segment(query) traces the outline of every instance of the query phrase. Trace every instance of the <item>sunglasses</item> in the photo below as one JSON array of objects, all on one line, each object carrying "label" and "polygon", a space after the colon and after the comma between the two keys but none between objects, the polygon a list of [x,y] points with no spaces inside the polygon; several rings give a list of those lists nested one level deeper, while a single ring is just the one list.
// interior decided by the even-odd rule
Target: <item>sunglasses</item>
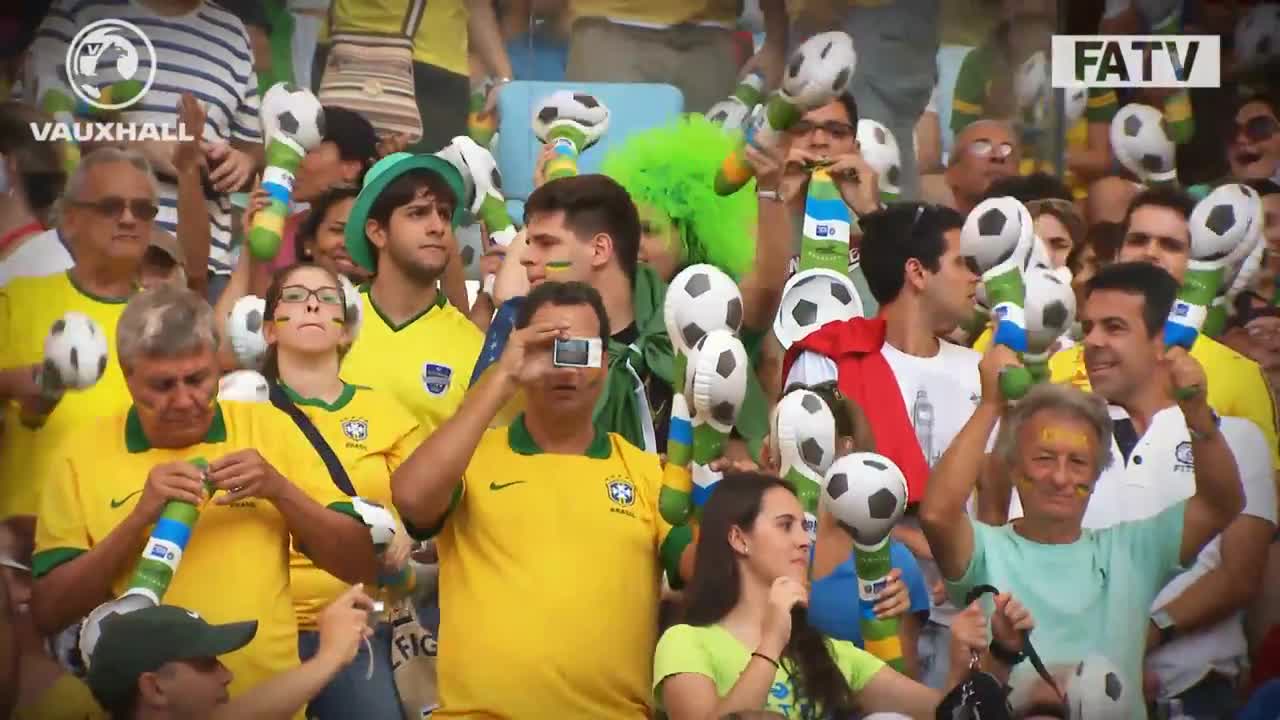
[{"label": "sunglasses", "polygon": [[306,302],[313,294],[319,303],[328,305],[341,306],[345,305],[342,289],[330,286],[321,287],[314,290],[300,285],[290,285],[282,288],[280,294],[280,303],[298,304]]},{"label": "sunglasses", "polygon": [[1233,144],[1242,132],[1247,141],[1256,143],[1270,140],[1280,129],[1280,121],[1273,117],[1266,115],[1258,115],[1246,121],[1242,124],[1232,123],[1228,128],[1228,142]]},{"label": "sunglasses", "polygon": [[981,139],[975,141],[969,145],[967,149],[969,153],[979,157],[988,157],[994,155],[999,158],[1004,159],[1012,155],[1014,148],[1012,144],[1007,142],[997,145],[989,140]]},{"label": "sunglasses", "polygon": [[151,221],[158,215],[158,205],[149,199],[133,199],[129,200],[116,196],[109,196],[95,201],[71,201],[72,205],[91,209],[99,215],[106,218],[119,219],[127,207],[134,218],[143,221]]},{"label": "sunglasses", "polygon": [[856,132],[855,128],[848,123],[834,120],[818,123],[804,120],[800,120],[789,129],[793,135],[800,136],[807,135],[817,129],[822,129],[835,140],[846,140],[855,136]]}]

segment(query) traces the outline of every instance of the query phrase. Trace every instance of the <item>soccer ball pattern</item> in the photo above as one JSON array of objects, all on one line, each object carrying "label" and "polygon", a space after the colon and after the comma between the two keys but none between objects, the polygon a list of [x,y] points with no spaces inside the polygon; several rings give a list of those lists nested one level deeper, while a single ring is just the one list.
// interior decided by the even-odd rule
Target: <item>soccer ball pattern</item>
[{"label": "soccer ball pattern", "polygon": [[1078,663],[1068,679],[1066,692],[1070,720],[1124,720],[1130,716],[1131,710],[1130,690],[1119,668],[1107,657],[1094,653]]},{"label": "soccer ball pattern", "polygon": [[[1034,227],[1030,214],[1021,202],[1011,197],[993,197],[980,202],[967,216],[961,231],[961,254],[973,258],[982,274],[1009,260],[1017,250],[1033,251]],[[1027,264],[1025,260],[1018,264]]]},{"label": "soccer ball pattern", "polygon": [[885,125],[869,118],[860,118],[857,127],[857,138],[862,156],[877,174],[879,188],[883,193],[900,194],[901,154],[896,138]]},{"label": "soccer ball pattern", "polygon": [[226,326],[227,335],[234,355],[240,368],[256,370],[260,369],[268,346],[262,331],[265,312],[265,300],[255,295],[246,295],[235,302],[229,314]]},{"label": "soccer ball pattern", "polygon": [[1138,103],[1131,103],[1119,109],[1111,122],[1110,139],[1118,160],[1141,181],[1151,180],[1164,182],[1176,179],[1175,156],[1175,145],[1167,133],[1163,113],[1158,109]]},{"label": "soccer ball pattern", "polygon": [[907,485],[905,477],[893,461],[876,453],[861,452],[850,454],[835,460],[827,471],[825,488],[821,496],[823,504],[837,521],[852,535],[856,544],[866,547],[874,547],[886,538],[905,510],[907,499]]},{"label": "soccer ball pattern", "polygon": [[815,35],[800,45],[792,55],[785,69],[781,87],[779,91],[782,97],[803,110],[813,109],[826,103],[846,89],[856,67],[857,56],[850,36],[844,32],[834,31]]},{"label": "soccer ball pattern", "polygon": [[267,139],[277,136],[284,136],[294,141],[306,152],[322,143],[324,132],[324,110],[316,96],[309,91],[289,83],[278,83],[267,90],[261,100],[260,117],[263,135]]},{"label": "soccer ball pattern", "polygon": [[253,402],[265,402],[269,400],[269,387],[266,378],[258,372],[253,370],[237,370],[223,376],[219,381],[218,399],[228,401]]},{"label": "soccer ball pattern", "polygon": [[710,121],[719,125],[727,131],[738,130],[742,128],[750,114],[752,109],[736,98],[730,98],[719,102],[709,109],[705,116]]},{"label": "soccer ball pattern", "polygon": [[109,358],[108,339],[100,326],[89,316],[76,312],[68,312],[53,323],[45,340],[42,372],[51,374],[58,380],[57,385],[68,389],[83,390],[91,387],[99,381],[105,372]]},{"label": "soccer ball pattern", "polygon": [[690,352],[686,369],[686,389],[692,421],[708,423],[724,432],[728,432],[736,421],[746,393],[749,370],[749,361],[742,343],[733,332],[725,329],[718,329],[707,332]]},{"label": "soccer ball pattern", "polygon": [[478,213],[485,198],[492,190],[501,193],[502,179],[497,163],[491,152],[466,136],[458,136],[436,154],[447,161],[457,169],[463,180],[465,201],[471,213]]},{"label": "soccer ball pattern", "polygon": [[1191,240],[1190,254],[1193,260],[1212,262],[1227,262],[1232,253],[1238,253],[1239,262],[1243,260],[1252,248],[1246,247],[1240,250],[1252,233],[1260,202],[1256,192],[1250,187],[1235,183],[1228,183],[1217,187],[1196,204],[1189,221]]},{"label": "soccer ball pattern", "polygon": [[347,328],[349,343],[354,343],[361,329],[363,320],[363,304],[359,291],[351,280],[344,275],[339,274],[344,296],[345,310],[344,314]]},{"label": "soccer ball pattern", "polygon": [[397,524],[394,518],[388,510],[380,504],[358,497],[352,497],[352,506],[363,522],[369,529],[375,549],[380,552],[386,548],[392,541],[397,531]]},{"label": "soccer ball pattern", "polygon": [[820,396],[809,390],[801,388],[784,395],[773,411],[770,445],[778,454],[785,476],[785,469],[803,463],[819,477],[824,477],[835,457],[837,449],[836,425],[834,416],[827,404]]},{"label": "soccer ball pattern", "polygon": [[1014,92],[1017,105],[1019,110],[1025,112],[1043,108],[1045,99],[1049,91],[1050,79],[1050,67],[1048,59],[1044,51],[1037,51],[1024,61],[1019,67],[1014,77]]},{"label": "soccer ball pattern", "polygon": [[1272,3],[1254,5],[1239,19],[1235,32],[1235,50],[1238,59],[1243,67],[1255,67],[1263,65],[1280,56],[1280,4]]},{"label": "soccer ball pattern", "polygon": [[583,150],[593,145],[607,131],[610,115],[609,109],[593,95],[569,90],[559,90],[546,97],[536,106],[532,121],[532,127],[535,135],[539,140],[546,142],[550,132],[559,125],[566,124],[579,128],[586,137],[586,144],[578,150]]},{"label": "soccer ball pattern", "polygon": [[1065,89],[1064,108],[1064,113],[1067,127],[1071,126],[1083,117],[1087,108],[1088,98],[1088,89],[1084,87],[1077,87]]},{"label": "soccer ball pattern", "polygon": [[825,269],[811,269],[796,274],[787,282],[774,324],[775,335],[784,349],[788,347],[829,322],[863,316],[863,306],[854,286],[847,276]]},{"label": "soccer ball pattern", "polygon": [[724,329],[735,333],[740,329],[743,316],[742,298],[738,286],[726,273],[711,264],[695,264],[684,269],[674,277],[668,287],[664,302],[664,320],[668,334],[677,349],[687,353],[711,330]]},{"label": "soccer ball pattern", "polygon": [[1070,284],[1070,275],[1042,268],[1033,268],[1024,272],[1025,298],[1024,305],[1028,338],[1028,352],[1034,355],[1046,352],[1056,340],[1068,331],[1074,322],[1076,307],[1076,298]]}]

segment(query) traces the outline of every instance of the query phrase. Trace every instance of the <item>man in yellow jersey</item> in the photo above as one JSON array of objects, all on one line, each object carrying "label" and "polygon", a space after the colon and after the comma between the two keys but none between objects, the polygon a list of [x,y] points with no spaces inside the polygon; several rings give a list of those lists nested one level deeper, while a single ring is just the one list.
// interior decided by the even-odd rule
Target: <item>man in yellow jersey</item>
[{"label": "man in yellow jersey", "polygon": [[[1162,267],[1181,283],[1187,270],[1190,248],[1188,220],[1195,202],[1182,191],[1164,188],[1143,190],[1131,203],[1125,219],[1125,232],[1116,261],[1144,261]],[[1243,417],[1256,423],[1266,436],[1276,464],[1280,468],[1280,450],[1277,446],[1277,413],[1270,387],[1258,364],[1209,337],[1200,334],[1189,352],[1203,367],[1209,379],[1209,404],[1219,415]],[[1049,362],[1053,382],[1068,382],[1087,391],[1090,386],[1083,358],[1083,346],[1077,345],[1052,356]]]},{"label": "man in yellow jersey", "polygon": [[68,183],[61,226],[75,249],[77,263],[69,270],[42,277],[18,278],[0,289],[0,398],[4,412],[0,448],[0,520],[14,515],[35,515],[45,461],[71,429],[100,415],[110,415],[127,409],[130,400],[118,364],[109,361],[103,375],[91,389],[66,392],[46,416],[47,405],[39,410],[41,390],[34,376],[43,359],[43,344],[53,324],[69,311],[84,313],[111,339],[127,298],[134,292],[158,211],[156,182],[145,159],[136,152],[106,147],[85,156]]},{"label": "man in yellow jersey", "polygon": [[[424,130],[423,138],[412,148],[416,152],[434,152],[448,143],[453,136],[465,135],[470,91],[468,53],[469,47],[481,62],[488,75],[502,83],[511,80],[513,72],[499,28],[493,2],[486,0],[334,0],[329,12],[329,34],[360,43],[360,36],[404,38],[412,43],[414,91]],[[328,49],[321,45],[315,57],[314,82],[319,85]]]},{"label": "man in yellow jersey", "polygon": [[364,184],[346,223],[346,248],[354,261],[375,275],[373,281],[362,291],[363,321],[359,338],[343,360],[342,379],[394,394],[430,433],[457,410],[468,387],[484,337],[461,311],[448,304],[438,285],[457,243],[453,233],[458,199],[462,194],[462,179],[452,165],[436,156],[396,153],[380,160],[366,174]]},{"label": "man in yellow jersey", "polygon": [[[733,91],[738,71],[732,34],[741,4],[736,0],[568,0],[568,11],[572,18],[566,79],[572,82],[639,82],[672,84],[682,91],[685,111],[704,112]],[[788,20],[784,0],[759,0],[767,31],[763,46],[747,67],[761,70],[771,87],[780,82],[788,40]]]},{"label": "man in yellow jersey", "polygon": [[[660,579],[665,567],[673,578],[679,553],[687,544],[687,532],[673,532],[656,511],[662,471],[657,457],[592,424],[592,412],[606,380],[599,347],[609,338],[609,320],[599,293],[581,282],[547,282],[530,292],[502,356],[469,393],[457,413],[422,444],[392,476],[393,496],[405,522],[436,533],[440,558],[441,615],[438,675],[441,707],[436,717],[527,717],[646,718],[650,715],[652,658],[656,642]],[[509,426],[487,429],[492,419],[519,389],[526,397],[526,411]],[[560,341],[581,346],[583,363],[554,362],[553,347]]]},{"label": "man in yellow jersey", "polygon": [[126,589],[152,527],[169,501],[197,503],[201,510],[185,548],[172,563],[177,566],[162,601],[194,610],[216,624],[254,618],[260,623],[254,642],[223,659],[235,676],[229,688],[232,696],[298,664],[296,621],[289,591],[288,554],[291,541],[306,551],[320,567],[350,582],[371,580],[377,570],[370,536],[345,497],[336,487],[314,449],[287,416],[265,403],[215,402],[218,371],[211,307],[193,291],[165,286],[136,295],[120,318],[115,347],[134,406],[116,415],[81,424],[60,447],[40,499],[32,573],[36,578],[32,609],[37,626],[48,635],[68,625]]}]

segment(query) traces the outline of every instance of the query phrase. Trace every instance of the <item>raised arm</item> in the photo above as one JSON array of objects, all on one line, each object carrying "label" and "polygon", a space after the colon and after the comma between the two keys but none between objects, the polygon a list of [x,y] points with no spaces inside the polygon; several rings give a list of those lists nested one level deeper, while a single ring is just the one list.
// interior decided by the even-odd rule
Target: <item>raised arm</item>
[{"label": "raised arm", "polygon": [[1218,419],[1207,402],[1207,380],[1202,366],[1182,348],[1175,347],[1167,351],[1166,358],[1175,398],[1184,393],[1191,396],[1178,399],[1191,437],[1196,491],[1186,505],[1180,559],[1183,564],[1190,563],[1206,543],[1228,526],[1243,508],[1244,496],[1236,460],[1218,425]]},{"label": "raised arm", "polygon": [[747,146],[747,160],[755,170],[760,195],[758,199],[756,244],[754,264],[740,284],[744,306],[744,327],[758,330],[770,329],[787,277],[787,271],[793,243],[791,220],[787,205],[790,199],[780,196],[783,159],[778,149],[763,151]]},{"label": "raised arm", "polygon": [[1001,368],[1018,363],[1012,352],[1003,346],[995,345],[983,357],[979,366],[982,388],[982,398],[978,407],[933,469],[920,510],[920,519],[923,530],[944,578],[951,580],[959,579],[968,567],[974,548],[973,528],[966,514],[965,506],[976,485],[985,463],[985,446],[1003,411],[1004,401],[998,386],[998,375]]}]

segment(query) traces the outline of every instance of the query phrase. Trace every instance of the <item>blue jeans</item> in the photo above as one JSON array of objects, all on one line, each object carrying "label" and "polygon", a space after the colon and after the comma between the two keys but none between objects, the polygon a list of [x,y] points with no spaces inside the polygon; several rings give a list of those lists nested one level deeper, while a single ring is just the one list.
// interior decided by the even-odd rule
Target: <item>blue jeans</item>
[{"label": "blue jeans", "polygon": [[[348,718],[364,718],[370,720],[402,720],[402,712],[392,670],[390,657],[392,634],[391,625],[381,622],[370,639],[368,648],[362,644],[354,660],[336,675],[324,689],[309,703],[306,715],[310,720],[344,720]],[[319,632],[299,630],[299,658],[304,661],[314,656],[319,648]],[[366,680],[370,661],[369,646],[373,653],[373,675]]]}]

